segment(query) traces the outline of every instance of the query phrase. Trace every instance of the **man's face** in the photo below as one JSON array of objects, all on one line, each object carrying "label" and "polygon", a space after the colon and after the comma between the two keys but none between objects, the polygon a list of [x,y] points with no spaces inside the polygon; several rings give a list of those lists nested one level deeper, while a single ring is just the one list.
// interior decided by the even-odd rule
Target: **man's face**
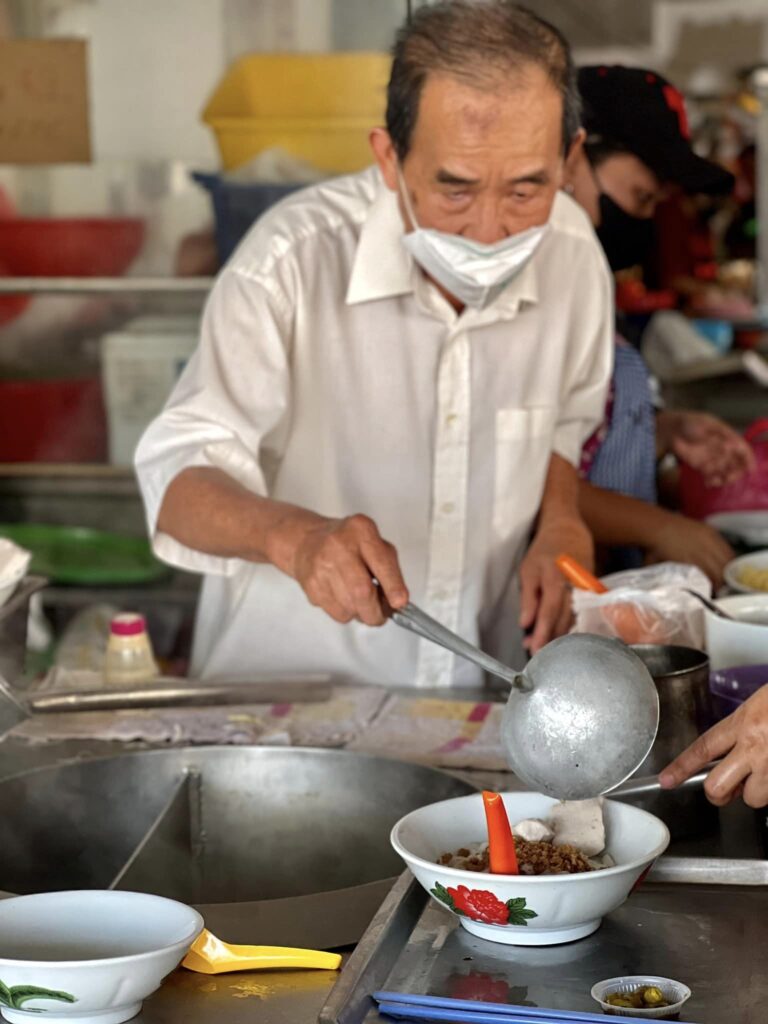
[{"label": "man's face", "polygon": [[[402,175],[419,225],[489,244],[547,222],[556,193],[562,182],[562,99],[542,69],[531,63],[510,81],[501,80],[498,89],[480,90],[446,74],[429,74],[422,91],[410,150],[402,165]],[[398,192],[397,159],[388,134],[381,128],[372,133],[372,145],[388,188]],[[400,205],[406,227],[412,227],[401,198]]]}]

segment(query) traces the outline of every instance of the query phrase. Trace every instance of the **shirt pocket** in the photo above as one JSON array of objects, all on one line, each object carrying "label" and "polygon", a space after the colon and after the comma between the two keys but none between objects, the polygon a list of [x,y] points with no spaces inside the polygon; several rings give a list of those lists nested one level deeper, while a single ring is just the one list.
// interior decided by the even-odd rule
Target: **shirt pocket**
[{"label": "shirt pocket", "polygon": [[493,523],[494,534],[503,539],[521,536],[529,527],[539,508],[553,444],[556,411],[555,407],[537,406],[533,407],[497,410],[495,426],[495,473]]}]

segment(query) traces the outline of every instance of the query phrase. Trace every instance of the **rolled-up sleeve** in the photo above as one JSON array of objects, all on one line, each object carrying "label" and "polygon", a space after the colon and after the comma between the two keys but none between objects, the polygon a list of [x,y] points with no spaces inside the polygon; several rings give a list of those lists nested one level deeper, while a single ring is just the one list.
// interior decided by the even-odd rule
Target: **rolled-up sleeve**
[{"label": "rolled-up sleeve", "polygon": [[230,575],[238,568],[238,560],[213,556],[188,548],[156,528],[158,517],[167,486],[186,468],[203,466],[221,469],[258,495],[268,494],[263,464],[265,453],[280,446],[281,427],[286,421],[290,402],[289,359],[291,320],[289,303],[274,287],[234,269],[224,269],[210,294],[202,321],[200,341],[161,414],[148,427],[136,449],[135,466],[145,506],[148,528],[155,554],[169,564],[195,572]]},{"label": "rolled-up sleeve", "polygon": [[569,347],[569,371],[564,375],[553,445],[553,450],[573,465],[579,467],[583,445],[603,419],[612,369],[615,332],[612,277],[605,262],[596,251],[591,253],[579,281],[578,306],[573,310],[571,318],[573,337]]}]

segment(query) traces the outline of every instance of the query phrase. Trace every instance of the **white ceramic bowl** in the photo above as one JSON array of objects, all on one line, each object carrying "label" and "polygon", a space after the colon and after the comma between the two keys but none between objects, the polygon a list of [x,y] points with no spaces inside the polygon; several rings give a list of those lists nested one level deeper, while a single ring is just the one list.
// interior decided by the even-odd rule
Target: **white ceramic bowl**
[{"label": "white ceramic bowl", "polygon": [[768,590],[755,588],[741,581],[741,571],[747,567],[768,571],[768,549],[745,554],[729,562],[724,569],[724,579],[728,586],[738,593],[755,594],[768,594]]},{"label": "white ceramic bowl", "polygon": [[758,548],[768,546],[768,511],[744,511],[719,513],[707,517],[706,522],[714,528],[726,535],[737,539],[752,547]]},{"label": "white ceramic bowl", "polygon": [[[691,995],[691,989],[675,980],[654,976],[623,976],[602,981],[594,985],[590,994],[600,1005],[606,1014],[643,1019],[670,1020],[679,1018],[680,1011]],[[656,986],[671,1005],[664,1007],[639,1009],[614,1006],[604,1001],[605,996],[621,992],[631,993],[645,986]]]},{"label": "white ceramic bowl", "polygon": [[716,670],[746,665],[768,663],[768,594],[752,594],[748,595],[735,595],[719,599],[715,603],[738,621],[725,620],[705,609],[704,614],[706,643],[711,669]]},{"label": "white ceramic bowl", "polygon": [[[391,843],[424,888],[445,907],[458,916],[460,924],[470,932],[488,940],[516,945],[549,945],[581,939],[598,929],[602,917],[620,906],[643,875],[669,844],[669,829],[656,817],[630,805],[606,800],[604,809],[607,835],[607,850],[617,862],[616,867],[581,874],[532,876],[487,874],[447,867],[436,863],[442,854],[486,840],[487,832],[482,797],[479,793],[433,804],[413,811],[398,822],[391,832]],[[511,824],[527,818],[546,818],[556,800],[537,793],[513,792],[502,795]]]},{"label": "white ceramic bowl", "polygon": [[0,901],[0,1013],[13,1024],[42,1021],[48,1024],[120,1024],[140,1012],[142,1001],[159,987],[165,977],[176,968],[203,927],[203,919],[193,908],[159,896],[129,892],[85,890],[20,896]]}]

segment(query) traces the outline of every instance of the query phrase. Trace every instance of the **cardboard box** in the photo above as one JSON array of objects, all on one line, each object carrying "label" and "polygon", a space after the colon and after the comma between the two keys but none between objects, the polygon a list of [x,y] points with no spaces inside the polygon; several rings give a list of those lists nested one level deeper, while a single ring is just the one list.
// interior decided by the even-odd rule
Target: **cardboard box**
[{"label": "cardboard box", "polygon": [[91,155],[87,78],[87,45],[84,40],[70,39],[0,41],[0,164],[90,163]]}]

